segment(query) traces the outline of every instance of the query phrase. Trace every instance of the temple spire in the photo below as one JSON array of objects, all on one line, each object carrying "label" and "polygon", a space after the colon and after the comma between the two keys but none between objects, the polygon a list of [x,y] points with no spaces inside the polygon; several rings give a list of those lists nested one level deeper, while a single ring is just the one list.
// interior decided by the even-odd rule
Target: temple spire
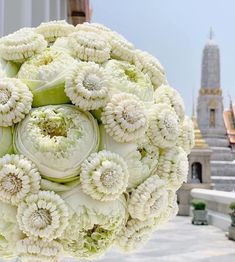
[{"label": "temple spire", "polygon": [[215,39],[214,38],[214,32],[212,28],[213,27],[210,27],[209,38],[211,40]]}]

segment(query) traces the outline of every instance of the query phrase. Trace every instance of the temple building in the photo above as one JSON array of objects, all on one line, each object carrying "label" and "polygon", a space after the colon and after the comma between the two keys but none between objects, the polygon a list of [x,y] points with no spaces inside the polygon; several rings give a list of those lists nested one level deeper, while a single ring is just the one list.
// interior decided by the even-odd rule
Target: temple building
[{"label": "temple building", "polygon": [[223,116],[224,112],[222,90],[220,80],[220,52],[219,47],[213,39],[213,33],[211,29],[210,37],[203,50],[201,74],[201,84],[197,104],[197,120],[202,136],[212,151],[210,165],[211,163],[211,179],[214,184],[215,189],[228,191],[235,190],[235,153],[232,149],[232,144],[234,144],[234,133],[235,135],[234,123],[231,119],[231,114],[235,111],[230,109],[230,113],[225,113],[225,119]]},{"label": "temple building", "polygon": [[224,118],[225,124],[227,131],[228,138],[233,151],[235,151],[235,106],[232,102],[232,100],[230,97],[230,108],[224,111]]},{"label": "temple building", "polygon": [[68,21],[70,23],[76,26],[78,24],[80,24],[86,22],[90,22],[91,14],[91,10],[89,2],[89,0],[68,0],[67,3]]}]

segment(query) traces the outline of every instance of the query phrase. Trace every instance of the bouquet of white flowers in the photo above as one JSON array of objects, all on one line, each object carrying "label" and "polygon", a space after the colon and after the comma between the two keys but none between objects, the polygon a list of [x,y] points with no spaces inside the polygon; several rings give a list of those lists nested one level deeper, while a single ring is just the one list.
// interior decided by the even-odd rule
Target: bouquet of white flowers
[{"label": "bouquet of white flowers", "polygon": [[104,254],[113,244],[126,252],[134,251],[146,241],[154,230],[177,214],[176,191],[187,178],[188,167],[187,156],[194,144],[192,121],[185,116],[184,103],[178,92],[168,85],[164,70],[158,60],[149,54],[136,49],[123,37],[100,24],[92,23],[84,23],[75,27],[63,21],[46,22],[35,28],[24,28],[0,39],[0,239],[0,257],[5,258],[19,257],[23,261],[58,261],[64,257],[72,257],[76,259],[92,259]]}]

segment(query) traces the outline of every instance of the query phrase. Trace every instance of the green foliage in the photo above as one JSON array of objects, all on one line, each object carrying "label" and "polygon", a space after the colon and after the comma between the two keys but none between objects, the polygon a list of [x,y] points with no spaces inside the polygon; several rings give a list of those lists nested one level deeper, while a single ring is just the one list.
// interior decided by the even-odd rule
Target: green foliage
[{"label": "green foliage", "polygon": [[195,199],[191,201],[191,204],[195,210],[205,210],[207,205],[206,202],[205,202],[201,200],[200,200]]},{"label": "green foliage", "polygon": [[229,206],[233,213],[235,213],[235,202],[231,202],[230,205],[231,206]]}]

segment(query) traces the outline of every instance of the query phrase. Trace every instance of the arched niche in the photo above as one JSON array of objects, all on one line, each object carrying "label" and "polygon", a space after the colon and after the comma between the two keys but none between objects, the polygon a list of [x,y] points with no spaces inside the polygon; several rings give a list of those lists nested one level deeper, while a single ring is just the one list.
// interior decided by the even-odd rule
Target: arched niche
[{"label": "arched niche", "polygon": [[194,162],[193,164],[192,162],[191,169],[191,179],[192,183],[202,183],[202,164],[199,162]]}]

